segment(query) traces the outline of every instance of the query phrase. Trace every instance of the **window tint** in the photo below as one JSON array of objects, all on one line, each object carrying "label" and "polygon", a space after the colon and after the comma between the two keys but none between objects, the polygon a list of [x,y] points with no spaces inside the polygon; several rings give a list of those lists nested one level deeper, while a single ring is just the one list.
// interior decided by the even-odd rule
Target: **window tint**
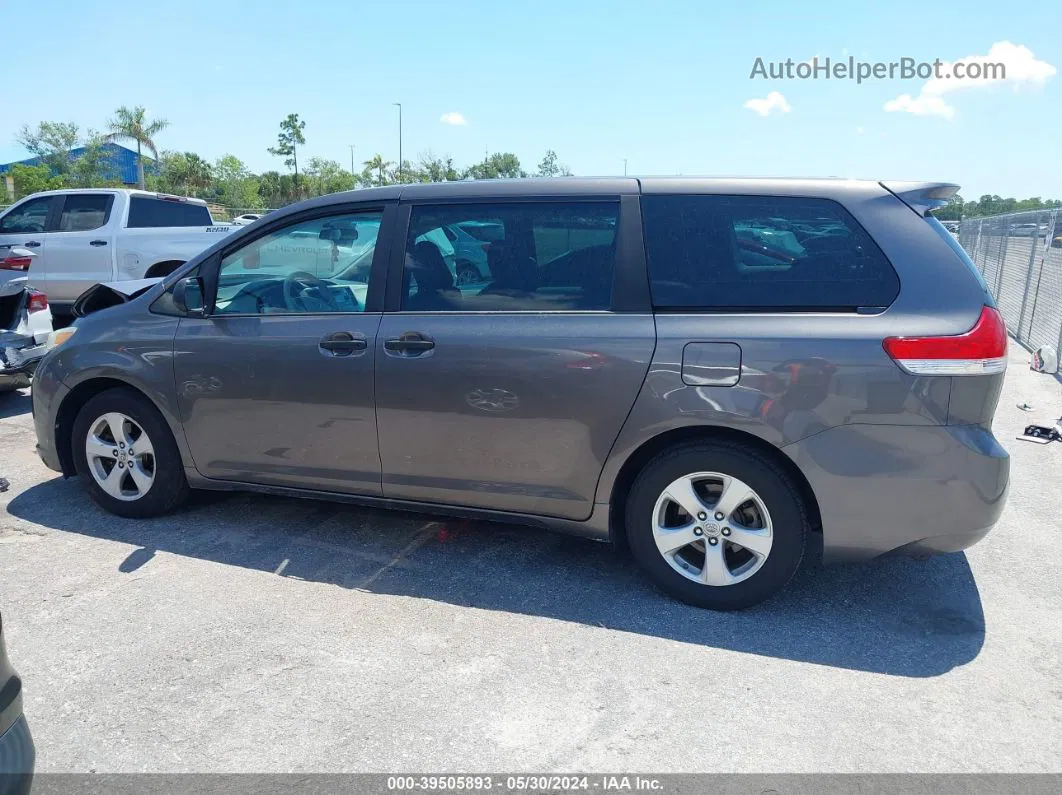
[{"label": "window tint", "polygon": [[46,222],[53,202],[54,197],[48,196],[25,202],[14,209],[0,220],[0,233],[36,233],[45,231]]},{"label": "window tint", "polygon": [[411,311],[517,311],[606,310],[610,307],[615,260],[615,244],[619,205],[614,202],[546,202],[538,203],[467,204],[413,207],[406,248],[402,308]]},{"label": "window tint", "polygon": [[103,227],[107,221],[111,205],[114,197],[108,194],[71,194],[66,197],[60,219],[58,231],[64,232],[73,231],[88,231]]},{"label": "window tint", "polygon": [[258,238],[224,257],[220,265],[215,314],[246,314],[364,312],[372,261],[382,216],[378,211],[324,217],[293,224]]},{"label": "window tint", "polygon": [[183,201],[158,199],[138,196],[131,199],[128,222],[128,228],[209,226],[213,224],[208,208],[204,205]]},{"label": "window tint", "polygon": [[657,308],[676,308],[849,310],[858,307],[881,307],[890,305],[900,289],[896,273],[868,234],[838,203],[826,199],[783,197],[675,195],[643,197],[642,204],[653,301]]}]

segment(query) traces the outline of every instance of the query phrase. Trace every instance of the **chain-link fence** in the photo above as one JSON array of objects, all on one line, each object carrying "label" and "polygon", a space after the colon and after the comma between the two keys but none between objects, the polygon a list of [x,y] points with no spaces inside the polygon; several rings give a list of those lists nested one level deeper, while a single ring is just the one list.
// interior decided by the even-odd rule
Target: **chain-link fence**
[{"label": "chain-link fence", "polygon": [[1042,210],[963,220],[960,227],[959,241],[982,274],[1005,320],[1010,333],[1026,347],[1033,350],[1048,344],[1058,349],[1062,348],[1062,210]]}]

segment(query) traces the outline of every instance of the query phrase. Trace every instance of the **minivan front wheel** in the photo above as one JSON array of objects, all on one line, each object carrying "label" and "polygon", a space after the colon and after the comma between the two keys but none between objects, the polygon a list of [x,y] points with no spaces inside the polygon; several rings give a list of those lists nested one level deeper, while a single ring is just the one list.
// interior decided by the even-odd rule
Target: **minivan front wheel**
[{"label": "minivan front wheel", "polygon": [[625,519],[629,545],[636,560],[663,591],[689,604],[719,610],[741,609],[759,603],[781,590],[795,574],[802,559],[809,522],[799,492],[785,472],[772,461],[740,445],[719,442],[688,445],[666,451],[649,462],[636,479],[629,494]]},{"label": "minivan front wheel", "polygon": [[96,395],[83,406],[74,422],[72,444],[75,466],[94,501],[110,512],[129,518],[147,518],[167,514],[187,497],[188,487],[178,450],[167,425],[157,410],[145,397],[128,389],[111,389]]}]

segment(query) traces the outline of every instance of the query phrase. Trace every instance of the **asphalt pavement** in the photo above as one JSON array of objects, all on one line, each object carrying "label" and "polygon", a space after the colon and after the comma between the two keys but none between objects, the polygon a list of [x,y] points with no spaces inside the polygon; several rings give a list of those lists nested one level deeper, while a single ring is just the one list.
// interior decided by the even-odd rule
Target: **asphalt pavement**
[{"label": "asphalt pavement", "polygon": [[964,554],[805,569],[780,597],[747,612],[720,615],[677,604],[656,591],[632,564],[601,544],[529,529],[263,496],[202,494],[172,518],[124,521],[92,506],[77,480],[63,481],[35,458],[28,392],[0,396],[0,474],[12,482],[0,501],[0,603],[9,653],[24,680],[26,712],[36,740],[40,772],[473,772],[477,771],[832,772],[1062,772],[1062,502],[1062,443],[1036,446],[1014,439],[1027,422],[1051,423],[1062,413],[1062,384],[1028,369],[1029,354],[1015,345],[994,429],[1012,455],[1012,492],[1002,522],[986,540]]}]

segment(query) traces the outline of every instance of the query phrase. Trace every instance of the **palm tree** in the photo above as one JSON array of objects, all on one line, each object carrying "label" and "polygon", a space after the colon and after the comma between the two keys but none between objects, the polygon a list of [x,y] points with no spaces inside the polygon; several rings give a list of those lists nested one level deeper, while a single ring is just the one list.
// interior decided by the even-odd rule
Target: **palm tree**
[{"label": "palm tree", "polygon": [[131,110],[124,105],[116,110],[115,115],[108,123],[110,131],[105,137],[107,141],[124,140],[131,140],[136,142],[138,183],[141,190],[145,188],[145,182],[142,147],[148,150],[157,162],[159,156],[153,138],[170,124],[164,119],[157,119],[148,124],[145,119],[146,109],[142,106],[136,106]]},{"label": "palm tree", "polygon": [[376,171],[378,176],[377,179],[377,185],[385,185],[385,177],[384,172],[394,164],[392,162],[384,160],[381,154],[375,154],[373,158],[364,162],[364,166],[370,171]]}]

